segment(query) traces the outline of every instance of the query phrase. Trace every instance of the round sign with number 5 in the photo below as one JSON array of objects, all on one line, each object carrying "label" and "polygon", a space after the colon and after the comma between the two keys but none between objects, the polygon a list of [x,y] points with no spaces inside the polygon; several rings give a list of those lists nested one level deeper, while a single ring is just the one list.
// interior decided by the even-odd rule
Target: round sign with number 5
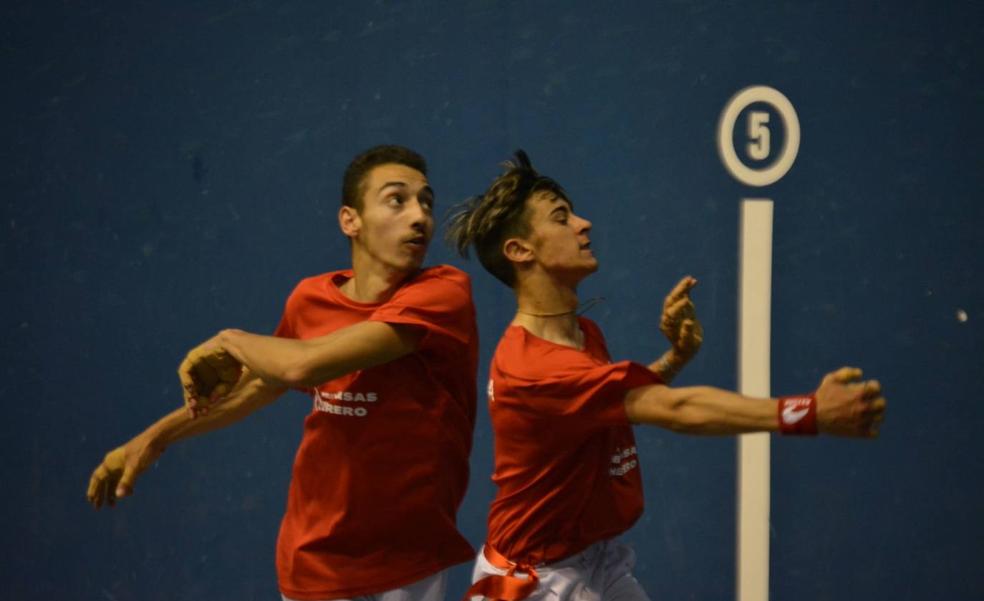
[{"label": "round sign with number 5", "polygon": [[[790,169],[797,155],[800,142],[800,131],[798,118],[792,105],[784,95],[773,88],[765,86],[754,86],[743,89],[731,98],[721,114],[718,126],[718,150],[722,161],[731,175],[744,184],[759,187],[769,185],[781,179]],[[741,161],[735,149],[733,136],[736,121],[745,108],[756,102],[766,103],[775,108],[782,120],[786,135],[776,160],[770,166],[760,169],[750,168]],[[756,160],[764,160],[770,156],[772,139],[769,123],[770,113],[761,111],[749,111],[747,119],[747,155]]]}]

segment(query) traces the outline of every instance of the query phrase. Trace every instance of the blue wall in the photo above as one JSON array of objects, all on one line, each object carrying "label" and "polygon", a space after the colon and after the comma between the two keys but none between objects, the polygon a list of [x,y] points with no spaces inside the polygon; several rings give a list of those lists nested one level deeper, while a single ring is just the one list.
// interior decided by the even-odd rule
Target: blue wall
[{"label": "blue wall", "polygon": [[[984,496],[975,434],[984,424],[976,394],[984,387],[984,243],[977,230],[984,225],[984,117],[984,10],[978,2],[623,2],[609,6],[588,2],[56,2],[8,1],[0,11],[0,63],[3,75],[0,162],[2,424],[3,597],[15,599],[276,599],[273,549],[306,399],[294,394],[234,428],[176,446],[139,482],[135,496],[113,511],[94,513],[83,501],[89,473],[105,452],[181,402],[174,369],[187,348],[224,326],[269,332],[296,280],[346,264],[348,252],[334,220],[341,172],[352,154],[378,142],[406,143],[427,155],[441,206],[483,190],[513,148],[526,147],[538,168],[564,183],[581,213],[595,220],[594,243],[604,266],[584,285],[583,297],[605,296],[589,314],[605,328],[614,356],[647,360],[665,349],[657,328],[662,295],[685,272],[701,279],[696,297],[707,333],[705,348],[679,382],[735,386],[738,199],[764,195],[776,202],[773,316],[773,390],[799,393],[840,364],[859,364],[885,384],[892,408],[879,441],[776,440],[773,445],[772,596],[776,599],[981,599]],[[728,599],[734,588],[735,439],[701,439],[639,429],[648,511],[629,536],[639,550],[638,576],[654,599]],[[726,175],[713,146],[718,115],[731,94],[752,83],[783,90],[799,114],[804,139],[796,164],[783,180],[761,191],[746,188]],[[484,365],[509,314],[511,298],[493,279],[436,244],[430,262],[456,262],[474,273]],[[460,514],[461,527],[477,546],[483,540],[485,509],[492,494],[490,429],[483,410],[476,434],[471,488]],[[449,600],[464,592],[469,566],[454,571]]]}]

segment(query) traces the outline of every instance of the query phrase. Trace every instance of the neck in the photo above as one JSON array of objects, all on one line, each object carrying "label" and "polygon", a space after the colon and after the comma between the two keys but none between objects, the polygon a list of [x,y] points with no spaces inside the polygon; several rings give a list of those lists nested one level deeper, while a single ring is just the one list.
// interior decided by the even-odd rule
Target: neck
[{"label": "neck", "polygon": [[512,324],[522,326],[536,336],[558,344],[579,348],[583,348],[583,336],[576,315],[578,300],[575,288],[563,285],[543,277],[531,276],[518,283],[515,290],[517,301],[517,312]]},{"label": "neck", "polygon": [[386,302],[396,291],[413,273],[392,268],[361,252],[353,251],[352,260],[353,277],[340,286],[340,290],[348,297],[356,302],[369,303]]}]

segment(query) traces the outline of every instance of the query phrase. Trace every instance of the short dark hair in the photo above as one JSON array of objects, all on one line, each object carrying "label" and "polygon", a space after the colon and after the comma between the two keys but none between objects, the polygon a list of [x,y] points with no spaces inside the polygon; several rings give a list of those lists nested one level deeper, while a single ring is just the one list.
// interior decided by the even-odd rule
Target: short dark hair
[{"label": "short dark hair", "polygon": [[345,170],[342,187],[342,204],[361,211],[363,197],[365,193],[365,181],[370,171],[375,167],[386,164],[400,164],[414,169],[427,176],[427,167],[425,159],[418,153],[406,147],[395,145],[379,145],[368,149],[353,158]]},{"label": "short dark hair", "polygon": [[516,150],[513,160],[503,163],[506,171],[494,180],[488,190],[481,196],[472,197],[454,209],[446,228],[445,239],[464,257],[468,257],[468,247],[474,246],[481,264],[495,277],[510,287],[515,286],[516,274],[513,265],[504,255],[502,245],[508,238],[516,236],[524,237],[530,235],[530,227],[526,209],[526,201],[537,192],[548,191],[567,201],[566,194],[561,186],[554,180],[538,173],[532,166],[528,156],[523,150]]}]

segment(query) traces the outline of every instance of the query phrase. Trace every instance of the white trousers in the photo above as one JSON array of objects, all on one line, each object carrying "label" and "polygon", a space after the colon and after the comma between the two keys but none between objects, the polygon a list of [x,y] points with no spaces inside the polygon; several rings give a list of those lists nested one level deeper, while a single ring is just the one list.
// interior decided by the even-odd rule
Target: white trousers
[{"label": "white trousers", "polygon": [[[329,601],[445,601],[448,569],[400,588],[394,589],[371,595],[357,597],[350,599],[334,599]],[[282,601],[294,601],[283,595],[282,595]]]},{"label": "white trousers", "polygon": [[[632,573],[635,562],[635,554],[632,548],[615,540],[610,540],[594,544],[580,553],[555,563],[536,567],[539,578],[537,589],[526,599],[534,601],[651,601]],[[489,575],[503,575],[508,571],[491,565],[480,550],[471,580],[475,582]],[[475,596],[471,601],[480,601],[482,597]]]}]

